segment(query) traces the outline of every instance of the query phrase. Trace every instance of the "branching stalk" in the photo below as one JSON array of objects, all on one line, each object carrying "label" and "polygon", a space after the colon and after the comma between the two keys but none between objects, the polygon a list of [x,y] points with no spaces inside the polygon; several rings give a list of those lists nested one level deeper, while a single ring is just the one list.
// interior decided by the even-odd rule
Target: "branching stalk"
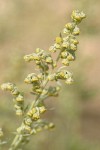
[{"label": "branching stalk", "polygon": [[[31,136],[44,129],[51,129],[55,126],[54,125],[53,123],[49,123],[41,118],[41,114],[47,111],[44,101],[47,98],[53,96],[53,97],[58,96],[61,86],[60,82],[61,80],[65,81],[66,84],[72,84],[73,82],[73,75],[68,70],[64,70],[65,66],[68,67],[70,63],[70,62],[75,60],[75,53],[77,49],[78,41],[76,37],[77,36],[79,35],[80,31],[78,27],[78,24],[86,17],[84,13],[77,10],[73,11],[71,16],[72,20],[71,23],[67,23],[64,28],[60,36],[56,37],[55,42],[49,49],[49,52],[46,52],[46,51],[39,48],[36,49],[35,53],[30,54],[25,56],[24,59],[28,62],[33,61],[35,62],[37,67],[38,67],[39,72],[38,74],[34,73],[29,74],[25,79],[25,83],[33,85],[32,86],[32,92],[31,92],[35,97],[30,106],[28,109],[25,109],[24,99],[24,95],[18,89],[15,84],[10,83],[6,83],[2,84],[1,88],[4,90],[10,91],[14,98],[13,100],[14,102],[14,106],[16,113],[16,115],[23,116],[22,124],[21,125],[16,131],[16,135],[9,149],[10,150],[18,150],[18,149],[23,147],[24,144],[26,144]],[[58,51],[58,55],[56,59],[53,59],[52,54],[53,53],[55,52]],[[61,61],[62,66],[59,68],[58,62]],[[53,80],[54,84],[50,84]]]}]

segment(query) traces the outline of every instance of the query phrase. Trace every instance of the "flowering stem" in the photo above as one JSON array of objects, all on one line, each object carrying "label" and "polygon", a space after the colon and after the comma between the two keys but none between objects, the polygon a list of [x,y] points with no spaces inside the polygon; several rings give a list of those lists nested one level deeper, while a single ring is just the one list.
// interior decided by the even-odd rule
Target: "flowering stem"
[{"label": "flowering stem", "polygon": [[[73,82],[72,73],[66,70],[60,70],[66,66],[69,66],[69,63],[74,60],[75,60],[75,52],[77,49],[78,40],[76,38],[77,35],[79,35],[80,31],[77,25],[78,24],[85,18],[85,14],[76,10],[77,11],[73,11],[71,18],[72,18],[72,22],[65,25],[65,27],[63,31],[64,36],[56,37],[56,41],[54,45],[50,47],[49,52],[54,52],[59,51],[58,55],[56,59],[57,60],[53,60],[51,53],[48,53],[41,49],[37,48],[35,53],[30,54],[25,56],[24,59],[29,62],[34,60],[36,64],[39,68],[39,74],[33,73],[29,74],[25,79],[25,83],[33,85],[32,86],[32,93],[36,95],[36,99],[32,102],[30,107],[27,112],[25,111],[24,106],[24,99],[23,95],[14,84],[10,83],[5,83],[0,87],[4,90],[7,90],[11,92],[11,93],[14,97],[14,106],[16,111],[16,115],[22,116],[20,115],[24,115],[21,126],[17,129],[17,134],[14,139],[9,150],[17,150],[22,144],[27,142],[27,137],[28,137],[44,129],[49,129],[55,126],[52,123],[46,124],[47,123],[42,121],[42,127],[41,124],[41,120],[40,118],[42,113],[46,111],[45,105],[46,104],[42,103],[47,97],[52,96],[57,96],[60,88],[59,86],[47,86],[47,85],[49,81],[53,81],[58,83],[59,80],[65,80],[66,85],[67,84],[71,84]],[[63,65],[63,66],[59,68],[57,68],[57,64],[59,60],[60,58]],[[55,67],[57,70],[54,71]],[[52,68],[50,73],[50,68]]]}]

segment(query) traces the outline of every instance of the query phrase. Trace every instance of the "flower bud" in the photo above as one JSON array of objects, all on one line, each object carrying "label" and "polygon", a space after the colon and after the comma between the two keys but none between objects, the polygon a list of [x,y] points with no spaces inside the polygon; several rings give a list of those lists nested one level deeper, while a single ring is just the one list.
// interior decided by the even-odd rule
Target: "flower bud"
[{"label": "flower bud", "polygon": [[31,125],[32,121],[33,120],[29,117],[25,118],[25,124],[29,126]]},{"label": "flower bud", "polygon": [[72,34],[75,35],[75,36],[80,34],[80,29],[76,26],[73,31]]},{"label": "flower bud", "polygon": [[76,51],[77,50],[77,46],[75,44],[71,44],[70,47],[71,50]]},{"label": "flower bud", "polygon": [[59,44],[62,42],[62,38],[60,37],[56,37],[56,43]]},{"label": "flower bud", "polygon": [[67,59],[63,59],[62,62],[62,64],[66,65],[64,66],[69,66],[69,61]]},{"label": "flower bud", "polygon": [[41,54],[45,51],[39,48],[38,48],[35,50],[37,54]]},{"label": "flower bud", "polygon": [[76,45],[80,43],[79,42],[77,39],[71,39],[70,41],[74,44]]},{"label": "flower bud", "polygon": [[16,98],[16,101],[19,102],[23,102],[24,100],[24,99],[23,95],[19,94]]},{"label": "flower bud", "polygon": [[60,49],[61,47],[61,45],[56,43],[54,45],[56,49]]},{"label": "flower bud", "polygon": [[14,86],[12,83],[5,83],[1,85],[1,89],[3,90],[7,90],[12,91]]},{"label": "flower bud", "polygon": [[21,116],[23,115],[23,111],[20,109],[16,109],[16,115]]},{"label": "flower bud", "polygon": [[67,57],[68,61],[73,61],[75,59],[73,55],[69,53],[69,55]]},{"label": "flower bud", "polygon": [[67,58],[68,52],[67,51],[63,51],[62,53],[61,51],[61,58]]},{"label": "flower bud", "polygon": [[32,109],[28,111],[27,115],[31,117],[32,117],[32,115],[36,112],[36,108],[32,108]]},{"label": "flower bud", "polygon": [[32,118],[33,120],[37,120],[40,119],[40,116],[38,112],[37,112],[33,114]]},{"label": "flower bud", "polygon": [[45,60],[46,62],[46,63],[50,64],[54,61],[53,60],[50,56],[47,56]]},{"label": "flower bud", "polygon": [[73,30],[75,26],[75,24],[73,23],[68,23],[64,26],[69,30]]},{"label": "flower bud", "polygon": [[71,17],[73,21],[78,22],[76,23],[80,23],[82,20],[83,19],[87,16],[82,12],[81,12],[78,10],[74,10],[72,13]]},{"label": "flower bud", "polygon": [[39,110],[41,114],[45,112],[46,110],[47,109],[43,106],[39,107]]},{"label": "flower bud", "polygon": [[64,35],[65,34],[70,34],[70,30],[69,30],[65,28],[63,30]]},{"label": "flower bud", "polygon": [[69,42],[64,41],[62,44],[62,47],[67,48],[69,48]]},{"label": "flower bud", "polygon": [[52,129],[56,126],[52,123],[49,123],[48,127],[51,129]]},{"label": "flower bud", "polygon": [[17,86],[16,88],[15,86],[11,92],[11,94],[17,96],[19,93]]}]

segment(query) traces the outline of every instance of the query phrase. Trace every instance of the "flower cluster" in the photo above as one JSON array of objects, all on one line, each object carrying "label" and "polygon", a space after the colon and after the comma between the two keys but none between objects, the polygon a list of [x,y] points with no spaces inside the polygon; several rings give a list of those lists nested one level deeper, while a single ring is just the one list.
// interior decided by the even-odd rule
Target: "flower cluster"
[{"label": "flower cluster", "polygon": [[33,86],[32,91],[33,89],[34,94],[38,94],[37,95],[42,93],[42,84],[41,86],[43,78],[43,74],[41,72],[38,76],[36,73],[32,73],[30,74],[25,78],[24,82],[28,84],[32,84]]},{"label": "flower cluster", "polygon": [[35,122],[40,119],[40,115],[46,111],[46,108],[43,106],[39,106],[41,107],[34,107],[28,111],[25,117],[23,122],[23,126],[19,127],[17,130],[18,133],[27,134],[25,133],[31,134],[32,132],[33,127],[32,127],[34,120]]},{"label": "flower cluster", "polygon": [[22,93],[20,92],[19,91],[15,84],[9,83],[5,83],[1,85],[1,89],[4,90],[10,91],[13,96],[14,96],[13,100],[14,102],[14,106],[16,110],[16,115],[20,115],[19,116],[23,115],[24,103],[24,98]]},{"label": "flower cluster", "polygon": [[[43,130],[44,129],[50,129],[54,127],[54,123],[49,123],[41,119],[41,114],[43,114],[46,110],[45,104],[44,100],[48,97],[54,96],[58,96],[59,92],[61,88],[61,85],[60,80],[65,81],[66,84],[72,84],[73,82],[73,77],[72,73],[65,69],[68,65],[69,67],[70,62],[75,60],[75,53],[77,49],[78,41],[76,37],[80,34],[80,30],[78,26],[79,23],[86,17],[84,13],[77,10],[73,11],[71,16],[72,20],[71,22],[66,24],[64,28],[58,37],[56,37],[55,42],[49,49],[49,52],[46,52],[46,51],[39,48],[36,49],[34,53],[27,55],[24,56],[24,60],[27,62],[31,62],[31,61],[35,62],[35,63],[38,68],[38,73],[32,73],[28,74],[24,81],[25,83],[33,85],[32,86],[32,92],[30,92],[34,95],[34,99],[30,106],[27,107],[27,109],[24,109],[24,99],[23,95],[17,88],[14,84],[10,83],[6,83],[2,84],[1,88],[4,90],[7,90],[11,92],[11,93],[14,97],[14,101],[15,105],[14,106],[16,109],[16,115],[20,115],[24,114],[23,119],[21,126],[17,129],[17,134],[11,146],[10,150],[15,150],[20,144],[28,141],[29,136]],[[53,58],[52,55],[55,52],[57,52],[57,58]],[[59,67],[58,62],[60,59],[61,61],[62,66]]]},{"label": "flower cluster", "polygon": [[[57,36],[54,44],[54,45],[49,48],[50,53],[51,52],[55,52],[59,50],[60,50],[60,54],[59,56],[61,59],[63,65],[68,66],[69,66],[70,61],[74,61],[75,59],[75,52],[77,49],[77,44],[79,43],[76,37],[77,36],[80,34],[80,30],[77,25],[79,23],[83,20],[82,19],[86,17],[84,13],[83,12],[79,12],[78,10],[74,11],[73,12],[71,18],[72,18],[72,22],[71,23],[67,23],[64,28],[63,30],[63,34],[59,34],[61,35],[58,37]],[[64,37],[63,35],[64,33]]]},{"label": "flower cluster", "polygon": [[71,17],[73,21],[74,20],[77,24],[80,23],[85,17],[86,19],[86,16],[83,11],[81,12],[78,10],[74,10],[72,13]]},{"label": "flower cluster", "polygon": [[[68,72],[70,71],[65,70],[61,70],[59,71],[55,72],[57,73],[51,74],[48,76],[48,80],[51,81],[55,80],[56,81],[61,80],[65,80],[65,83],[68,84],[72,84],[73,80],[73,76],[72,73]],[[59,86],[58,88],[60,88]]]},{"label": "flower cluster", "polygon": [[28,55],[26,55],[24,56],[24,60],[28,62],[29,62],[34,60],[37,66],[44,72],[48,71],[50,64],[52,67],[56,65],[55,64],[50,54],[45,52],[45,51],[39,48],[38,48],[34,51],[36,52]]}]

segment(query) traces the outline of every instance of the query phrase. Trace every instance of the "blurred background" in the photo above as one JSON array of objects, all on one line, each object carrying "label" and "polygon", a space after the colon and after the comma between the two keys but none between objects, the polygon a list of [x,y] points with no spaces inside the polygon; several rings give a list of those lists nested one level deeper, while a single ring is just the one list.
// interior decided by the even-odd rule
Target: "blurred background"
[{"label": "blurred background", "polygon": [[[21,90],[26,92],[25,96],[27,102],[32,100],[32,97],[29,93],[31,89],[22,82],[28,73],[34,72],[34,67],[32,63],[29,64],[24,62],[23,55],[31,53],[38,47],[44,49],[48,49],[53,43],[55,38],[63,28],[66,23],[70,21],[70,17],[72,10],[77,9],[82,10],[86,13],[87,17],[80,25],[81,33],[79,37],[80,42],[77,53],[77,58],[75,62],[70,65],[69,69],[74,73],[74,78],[75,82],[72,86],[67,86],[63,85],[63,88],[58,98],[53,98],[47,101],[46,104],[48,108],[55,108],[47,112],[45,117],[50,121],[54,122],[56,126],[55,130],[51,131],[52,132],[46,131],[42,132],[32,137],[31,141],[28,145],[24,147],[24,150],[80,150],[100,150],[100,97],[99,93],[100,85],[100,70],[99,66],[100,62],[100,49],[99,51],[100,43],[100,21],[99,17],[100,11],[100,0],[55,0],[51,1],[47,0],[4,0],[0,0],[0,73],[0,84],[7,81],[15,83]],[[5,134],[4,139],[8,141],[7,145],[0,148],[3,150],[9,149],[7,147],[11,142],[14,136],[13,132],[20,125],[21,119],[15,116],[13,108],[12,96],[8,93],[0,91],[0,125],[3,129]]]}]

